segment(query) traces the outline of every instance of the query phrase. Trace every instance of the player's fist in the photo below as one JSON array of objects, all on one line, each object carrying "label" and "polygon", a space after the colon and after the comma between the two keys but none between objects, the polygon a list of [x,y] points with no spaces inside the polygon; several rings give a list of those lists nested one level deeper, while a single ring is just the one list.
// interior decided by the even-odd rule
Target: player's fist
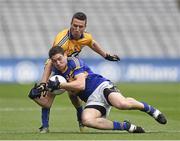
[{"label": "player's fist", "polygon": [[60,89],[60,83],[57,76],[56,78],[55,76],[55,81],[49,80],[47,84],[47,88],[48,86],[49,91],[54,92],[52,91],[56,90]]},{"label": "player's fist", "polygon": [[120,59],[117,55],[113,55],[107,54],[106,55],[105,59],[111,61],[120,61]]}]

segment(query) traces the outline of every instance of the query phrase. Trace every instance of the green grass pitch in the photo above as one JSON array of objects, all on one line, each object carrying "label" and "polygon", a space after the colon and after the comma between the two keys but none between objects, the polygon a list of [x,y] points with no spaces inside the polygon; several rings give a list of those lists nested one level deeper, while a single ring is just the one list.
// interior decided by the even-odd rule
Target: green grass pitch
[{"label": "green grass pitch", "polygon": [[153,119],[146,114],[142,112],[138,111],[120,111],[113,108],[109,117],[110,119],[115,120],[123,121],[125,119],[130,120],[132,123],[140,125],[145,128],[146,132],[145,134],[131,134],[126,132],[118,131],[109,131],[97,130],[88,128],[85,133],[80,133],[77,124],[75,110],[71,104],[66,94],[61,95],[56,97],[53,105],[51,110],[50,121],[50,133],[46,134],[38,134],[38,128],[40,125],[40,107],[27,97],[28,92],[32,85],[3,84],[0,84],[0,139],[3,140],[180,140],[180,83],[123,83],[118,85],[122,93],[126,96],[133,97],[140,101],[145,101],[161,110],[166,116],[168,120],[167,125],[160,125]]}]

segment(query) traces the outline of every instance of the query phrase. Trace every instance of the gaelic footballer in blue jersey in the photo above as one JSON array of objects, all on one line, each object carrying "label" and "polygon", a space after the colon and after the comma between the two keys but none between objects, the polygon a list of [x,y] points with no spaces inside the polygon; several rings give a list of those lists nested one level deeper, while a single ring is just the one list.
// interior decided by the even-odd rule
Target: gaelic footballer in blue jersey
[{"label": "gaelic footballer in blue jersey", "polygon": [[[121,110],[139,110],[148,113],[152,117],[158,122],[166,125],[167,121],[164,115],[158,110],[144,102],[140,102],[130,97],[126,98],[113,86],[112,82],[102,76],[98,74],[93,73],[89,67],[81,60],[73,57],[69,58],[67,56],[64,52],[63,49],[57,46],[58,47],[51,48],[49,52],[49,56],[53,64],[54,68],[54,73],[64,76],[68,82],[64,83],[56,82],[49,81],[47,86],[55,90],[60,88],[65,89],[68,91],[72,91],[72,94],[76,95],[82,100],[86,103],[85,108],[82,113],[82,122],[85,126],[94,128],[98,129],[111,130],[125,130],[131,133],[143,133],[145,132],[143,128],[139,126],[134,125],[129,122],[125,120],[124,122],[111,121],[105,118],[109,113],[111,106]],[[51,95],[44,100],[38,97],[33,99],[40,105],[45,107],[50,108],[53,101]]]},{"label": "gaelic footballer in blue jersey", "polygon": [[[77,75],[82,74],[86,77],[86,81],[84,82],[86,85],[86,90],[85,88],[82,92],[81,89],[79,92],[77,89],[71,90],[73,89],[69,89],[69,91],[73,91],[72,92],[80,97],[80,99],[86,102],[89,96],[93,93],[94,89],[98,87],[102,82],[107,81],[109,82],[110,81],[100,75],[96,74],[94,74],[88,66],[81,60],[75,57],[68,57],[67,60],[67,64],[66,68],[62,71],[60,71],[56,68],[61,67],[55,63],[54,64],[56,65],[53,69],[55,75],[60,75],[64,77],[65,77],[68,82],[72,82],[77,79],[76,78]],[[52,61],[54,61],[53,58]]]}]

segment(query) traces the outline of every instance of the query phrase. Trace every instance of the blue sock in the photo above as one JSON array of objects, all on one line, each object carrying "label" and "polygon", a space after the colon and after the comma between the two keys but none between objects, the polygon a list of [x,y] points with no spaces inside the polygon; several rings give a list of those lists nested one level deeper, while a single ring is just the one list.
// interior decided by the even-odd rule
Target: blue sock
[{"label": "blue sock", "polygon": [[77,108],[76,107],[77,120],[80,121],[81,121],[81,116],[83,111],[83,107],[81,106]]},{"label": "blue sock", "polygon": [[116,121],[115,121],[113,123],[113,130],[129,130],[127,129],[128,127],[126,122],[121,123]]},{"label": "blue sock", "polygon": [[148,103],[142,102],[143,106],[144,104],[144,108],[145,109],[141,110],[151,115],[154,113],[155,109],[155,108],[150,105],[146,104]]},{"label": "blue sock", "polygon": [[42,126],[45,127],[49,127],[49,117],[50,109],[46,108],[42,108],[42,112],[41,110],[42,114],[41,112],[42,116],[41,114]]}]

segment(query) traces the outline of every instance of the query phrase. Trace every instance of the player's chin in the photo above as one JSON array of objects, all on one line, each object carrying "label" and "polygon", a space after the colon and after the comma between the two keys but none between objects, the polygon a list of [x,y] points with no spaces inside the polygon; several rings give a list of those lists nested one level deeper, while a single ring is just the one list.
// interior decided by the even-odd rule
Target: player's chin
[{"label": "player's chin", "polygon": [[63,71],[65,67],[64,65],[56,65],[56,67],[59,71]]},{"label": "player's chin", "polygon": [[74,39],[79,39],[81,36],[82,35],[78,32],[75,32],[73,36]]}]

